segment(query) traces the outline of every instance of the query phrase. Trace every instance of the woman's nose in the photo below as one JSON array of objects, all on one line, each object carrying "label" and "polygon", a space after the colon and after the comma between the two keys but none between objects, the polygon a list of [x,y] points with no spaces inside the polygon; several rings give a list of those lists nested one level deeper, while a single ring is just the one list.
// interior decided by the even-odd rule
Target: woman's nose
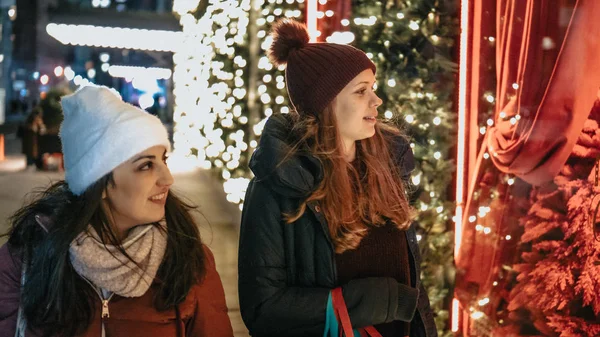
[{"label": "woman's nose", "polygon": [[383,102],[374,92],[373,96],[374,94],[373,106],[375,107],[379,107]]},{"label": "woman's nose", "polygon": [[167,165],[165,164],[162,169],[160,178],[158,182],[160,186],[170,186],[174,183],[174,179]]}]

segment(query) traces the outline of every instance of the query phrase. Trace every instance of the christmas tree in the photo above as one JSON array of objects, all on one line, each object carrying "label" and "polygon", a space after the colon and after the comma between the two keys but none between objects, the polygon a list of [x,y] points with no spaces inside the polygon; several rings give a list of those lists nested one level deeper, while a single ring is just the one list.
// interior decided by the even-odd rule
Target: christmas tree
[{"label": "christmas tree", "polygon": [[353,18],[349,20],[351,30],[356,38],[354,45],[368,53],[377,66],[377,92],[383,101],[380,111],[384,116],[400,125],[413,140],[411,145],[416,159],[416,168],[412,176],[412,183],[418,187],[415,194],[423,258],[423,282],[429,294],[437,325],[442,336],[451,335],[447,330],[449,299],[452,276],[448,271],[452,270],[452,235],[448,227],[454,209],[453,204],[448,198],[448,189],[454,169],[452,148],[455,135],[455,121],[452,100],[454,89],[456,64],[451,60],[452,49],[457,33],[457,20],[454,8],[441,1],[380,1],[354,0],[352,6]]}]

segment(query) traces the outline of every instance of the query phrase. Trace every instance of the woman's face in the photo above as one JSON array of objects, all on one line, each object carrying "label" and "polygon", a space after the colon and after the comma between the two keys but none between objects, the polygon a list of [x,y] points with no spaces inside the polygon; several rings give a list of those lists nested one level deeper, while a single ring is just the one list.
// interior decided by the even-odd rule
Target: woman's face
[{"label": "woman's face", "polygon": [[347,150],[356,141],[372,137],[375,133],[375,125],[377,121],[377,108],[382,104],[382,100],[376,95],[373,89],[375,81],[375,75],[371,69],[367,69],[362,72],[346,85],[346,86],[336,97],[334,104],[334,111],[336,118],[338,131]]},{"label": "woman's face", "polygon": [[174,180],[166,164],[166,150],[164,146],[155,146],[140,153],[116,168],[113,172],[114,184],[109,184],[103,200],[103,204],[118,236],[121,240],[126,237],[128,230],[135,226],[160,221],[165,217],[165,205],[168,192]]}]

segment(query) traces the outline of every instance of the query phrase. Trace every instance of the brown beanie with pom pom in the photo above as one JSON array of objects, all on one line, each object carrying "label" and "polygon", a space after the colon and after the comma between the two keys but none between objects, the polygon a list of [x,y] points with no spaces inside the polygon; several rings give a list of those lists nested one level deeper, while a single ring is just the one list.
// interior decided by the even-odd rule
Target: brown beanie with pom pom
[{"label": "brown beanie with pom pom", "polygon": [[376,67],[364,52],[351,46],[331,43],[309,43],[309,37],[306,27],[300,23],[287,18],[276,23],[273,27],[271,34],[273,38],[273,42],[268,52],[271,62],[278,66],[283,64],[287,64],[285,72],[289,97],[291,102],[299,113],[308,113],[316,116],[322,112],[326,107],[348,83],[364,70],[370,69],[375,73]]}]

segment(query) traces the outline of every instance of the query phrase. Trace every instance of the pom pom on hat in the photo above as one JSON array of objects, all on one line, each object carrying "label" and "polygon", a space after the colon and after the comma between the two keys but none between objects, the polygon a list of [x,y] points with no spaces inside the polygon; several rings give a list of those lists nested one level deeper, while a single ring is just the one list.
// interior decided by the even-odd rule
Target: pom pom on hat
[{"label": "pom pom on hat", "polygon": [[287,64],[291,52],[302,48],[306,46],[310,39],[306,26],[296,21],[284,19],[274,24],[271,34],[274,41],[268,51],[268,55],[272,63],[273,63],[277,66]]},{"label": "pom pom on hat", "polygon": [[285,19],[274,24],[271,33],[273,42],[268,52],[269,58],[275,66],[286,65],[285,73],[286,85],[290,101],[298,113],[303,114],[318,115],[324,110],[346,85],[364,70],[370,69],[375,73],[376,69],[375,65],[364,52],[352,46],[332,43],[309,43],[309,34],[304,24],[290,19]]},{"label": "pom pom on hat", "polygon": [[166,129],[158,118],[134,106],[123,101],[116,92],[106,87],[92,85],[81,88],[73,94],[61,98],[64,116],[59,135],[61,139],[65,166],[65,179],[71,191],[76,195],[80,195],[91,185],[123,163],[140,153],[154,146],[163,145],[170,152],[170,143]]}]

